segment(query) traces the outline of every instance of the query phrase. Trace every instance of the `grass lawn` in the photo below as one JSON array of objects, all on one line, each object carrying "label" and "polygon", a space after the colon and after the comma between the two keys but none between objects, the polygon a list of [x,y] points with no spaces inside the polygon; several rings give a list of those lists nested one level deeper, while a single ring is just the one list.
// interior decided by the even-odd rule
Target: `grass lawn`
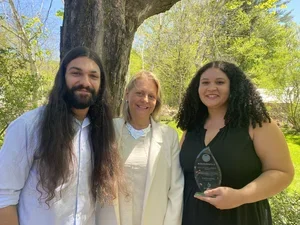
[{"label": "grass lawn", "polygon": [[299,186],[300,188],[300,134],[296,135],[288,134],[286,133],[285,135],[288,145],[293,163],[294,164],[295,172],[294,180],[293,181],[289,187],[288,190],[295,191],[299,193],[300,193]]},{"label": "grass lawn", "polygon": [[[300,134],[288,134],[290,133],[284,131],[285,136],[287,141],[291,156],[295,169],[295,174],[294,179],[290,186],[288,188],[289,191],[295,191],[299,193],[300,193],[300,146]],[[176,124],[173,120],[165,123],[176,130],[179,136],[179,140],[181,137],[183,132],[180,129],[176,128]]]}]

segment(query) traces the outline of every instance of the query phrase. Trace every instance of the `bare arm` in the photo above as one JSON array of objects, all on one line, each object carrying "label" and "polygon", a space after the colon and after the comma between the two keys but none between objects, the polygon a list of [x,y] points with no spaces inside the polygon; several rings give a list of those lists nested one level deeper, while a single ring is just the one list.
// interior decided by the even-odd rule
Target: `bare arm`
[{"label": "bare arm", "polygon": [[282,133],[276,124],[272,121],[271,123],[267,123],[263,124],[263,127],[258,127],[253,130],[253,141],[256,152],[260,159],[262,163],[262,167],[263,173],[256,179],[241,189],[245,203],[249,203],[258,201],[272,196],[276,194],[286,188],[291,182],[293,178],[294,174],[294,168],[290,156],[287,144],[284,137]]},{"label": "bare arm", "polygon": [[18,218],[16,206],[7,206],[9,207],[1,208],[0,211],[0,216],[1,220],[0,221],[0,225],[18,225]]}]

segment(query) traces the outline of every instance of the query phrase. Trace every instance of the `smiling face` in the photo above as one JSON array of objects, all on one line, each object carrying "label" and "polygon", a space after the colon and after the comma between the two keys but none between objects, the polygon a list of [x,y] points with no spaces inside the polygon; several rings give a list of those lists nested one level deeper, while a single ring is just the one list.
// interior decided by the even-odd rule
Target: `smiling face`
[{"label": "smiling face", "polygon": [[222,107],[227,107],[227,104],[230,93],[230,81],[225,73],[220,70],[216,68],[209,68],[201,75],[200,80],[199,86],[198,90],[199,96],[204,105],[206,105],[208,109],[214,109]]},{"label": "smiling face", "polygon": [[133,120],[137,122],[142,122],[149,121],[150,117],[150,116],[154,110],[157,102],[157,94],[158,90],[156,84],[153,79],[150,79],[146,77],[141,77],[136,80],[132,88],[132,89],[126,91],[125,99],[128,101],[129,110],[132,121]]},{"label": "smiling face", "polygon": [[76,109],[85,109],[92,105],[96,100],[100,87],[100,70],[97,64],[92,60],[87,57],[78,57],[70,62],[67,66],[66,71],[65,78],[68,91],[67,94],[67,99],[70,104]]}]

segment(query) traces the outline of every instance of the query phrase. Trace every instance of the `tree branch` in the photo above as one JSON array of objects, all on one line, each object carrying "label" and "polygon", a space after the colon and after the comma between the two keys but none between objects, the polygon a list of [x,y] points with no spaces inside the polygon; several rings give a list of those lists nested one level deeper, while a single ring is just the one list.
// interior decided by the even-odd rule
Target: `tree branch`
[{"label": "tree branch", "polygon": [[8,122],[2,130],[1,129],[0,136],[2,136],[2,135],[5,131],[9,125]]},{"label": "tree branch", "polygon": [[46,24],[46,22],[48,19],[50,12],[51,6],[52,8],[53,0],[51,0],[49,7],[47,12],[46,17],[43,23],[44,24]]},{"label": "tree branch", "polygon": [[18,34],[6,27],[7,26],[1,25],[1,27],[5,29],[7,31],[11,33],[16,36],[16,37],[20,39],[24,42],[26,41],[22,38],[24,37],[22,37]]}]

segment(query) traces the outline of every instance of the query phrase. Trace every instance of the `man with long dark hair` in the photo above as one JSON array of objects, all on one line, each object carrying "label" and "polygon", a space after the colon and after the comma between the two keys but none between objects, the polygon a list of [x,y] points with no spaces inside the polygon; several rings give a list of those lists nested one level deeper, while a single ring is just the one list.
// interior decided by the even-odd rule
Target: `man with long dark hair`
[{"label": "man with long dark hair", "polygon": [[96,53],[84,47],[78,47],[71,50],[63,59],[55,79],[54,87],[50,93],[48,103],[44,106],[28,112],[12,122],[7,130],[3,146],[0,152],[0,225],[12,225],[16,224],[25,225],[93,225],[95,221],[94,215],[95,201],[112,201],[116,196],[117,187],[122,189],[123,178],[118,154],[115,143],[115,137],[111,112],[109,108],[105,74],[100,59]]}]

